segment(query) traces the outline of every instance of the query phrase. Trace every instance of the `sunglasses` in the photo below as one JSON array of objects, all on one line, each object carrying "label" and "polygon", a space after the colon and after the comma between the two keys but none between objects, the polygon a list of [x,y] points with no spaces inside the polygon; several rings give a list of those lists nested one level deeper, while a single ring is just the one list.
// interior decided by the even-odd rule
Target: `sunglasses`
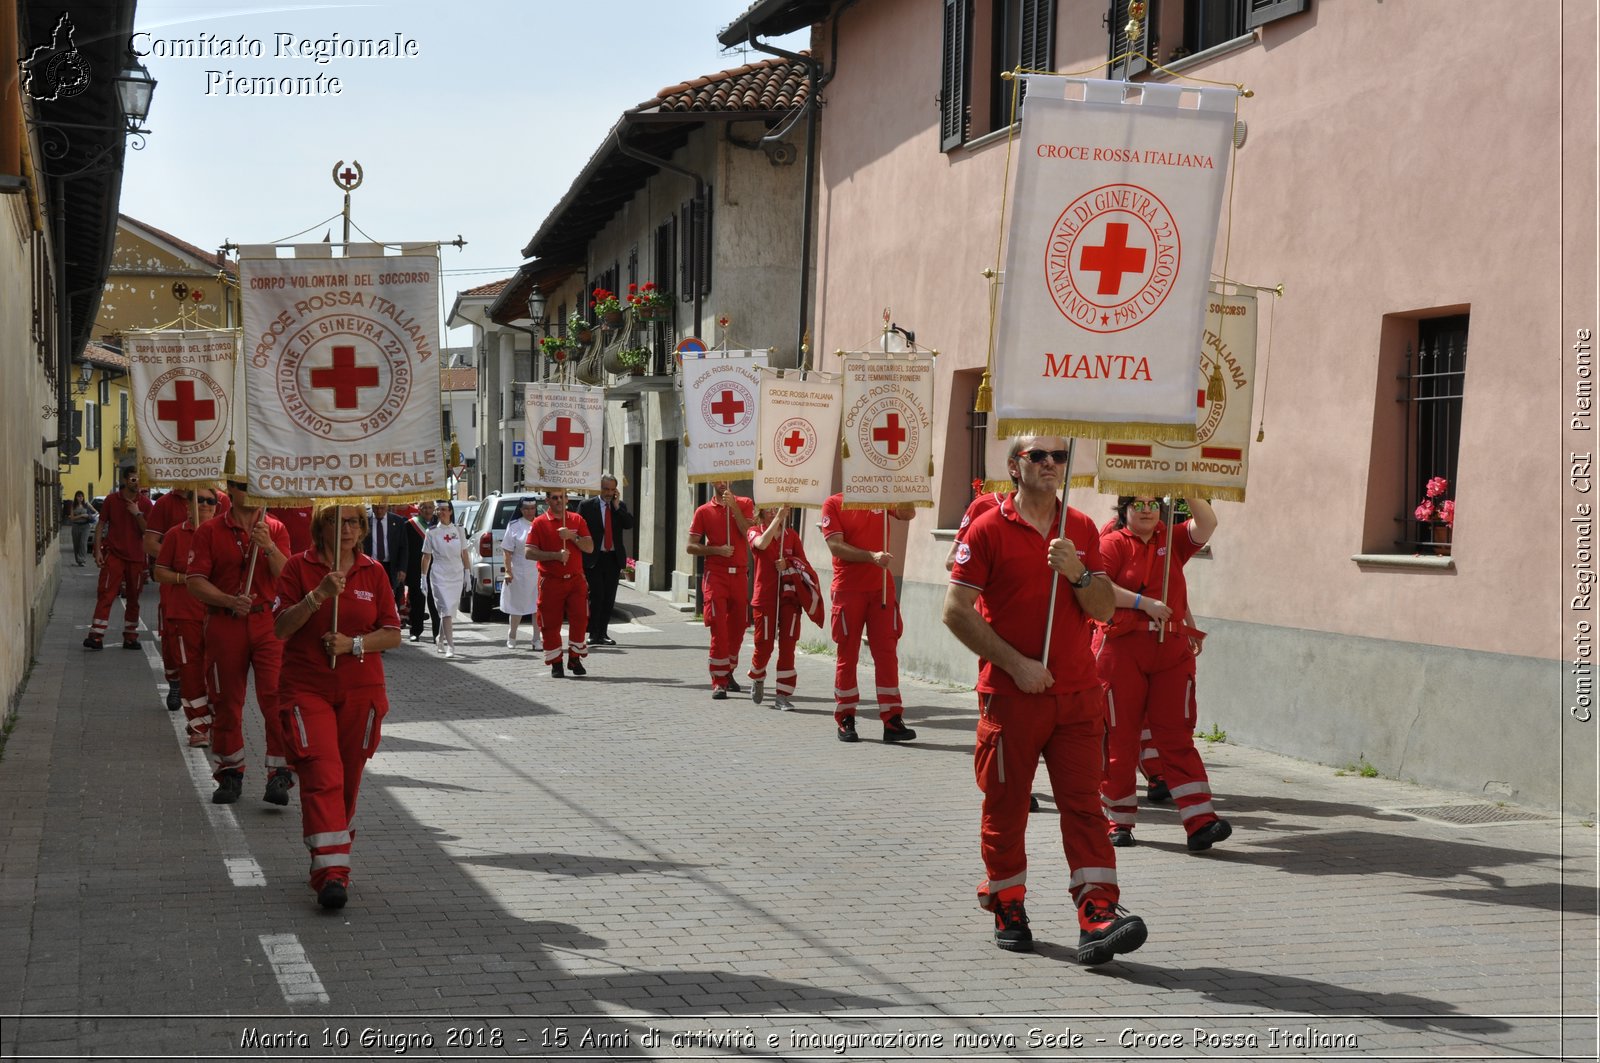
[{"label": "sunglasses", "polygon": [[201,505],[210,505],[214,506],[218,504],[218,500],[214,497],[201,496],[197,498],[197,503]]},{"label": "sunglasses", "polygon": [[1069,450],[1056,450],[1032,449],[1023,454],[1033,464],[1043,464],[1047,458],[1057,465],[1065,465],[1069,458]]},{"label": "sunglasses", "polygon": [[1129,503],[1129,508],[1134,511],[1139,512],[1148,512],[1159,511],[1161,507],[1161,501],[1138,501],[1136,500]]},{"label": "sunglasses", "polygon": [[359,528],[362,522],[360,518],[353,517],[349,518],[342,518],[340,521],[341,526],[347,528]]}]

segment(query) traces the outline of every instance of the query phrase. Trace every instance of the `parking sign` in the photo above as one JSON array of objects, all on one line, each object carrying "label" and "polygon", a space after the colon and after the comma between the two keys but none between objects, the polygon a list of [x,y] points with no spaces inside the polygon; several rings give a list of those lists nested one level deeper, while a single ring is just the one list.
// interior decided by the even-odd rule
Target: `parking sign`
[{"label": "parking sign", "polygon": [[520,462],[525,458],[525,441],[517,440],[512,442],[512,455],[513,459]]}]

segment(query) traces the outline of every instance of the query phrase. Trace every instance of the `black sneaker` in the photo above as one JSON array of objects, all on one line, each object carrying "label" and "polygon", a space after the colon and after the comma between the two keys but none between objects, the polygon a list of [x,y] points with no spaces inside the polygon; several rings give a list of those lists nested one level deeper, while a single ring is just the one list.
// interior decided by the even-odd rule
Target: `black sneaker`
[{"label": "black sneaker", "polygon": [[1127,914],[1121,906],[1110,902],[1099,902],[1092,896],[1079,907],[1080,935],[1077,957],[1080,964],[1097,965],[1110,961],[1116,955],[1137,950],[1147,940],[1147,928],[1140,917]]},{"label": "black sneaker", "polygon": [[84,639],[82,644],[84,648],[91,650],[99,650],[103,649],[103,642],[100,636],[91,634]]},{"label": "black sneaker", "polygon": [[175,685],[171,685],[166,696],[166,707],[168,711],[177,711],[181,706],[181,694],[180,689]]},{"label": "black sneaker", "polygon": [[1110,844],[1114,847],[1132,847],[1137,844],[1131,828],[1119,827],[1110,831],[1109,836]]},{"label": "black sneaker", "polygon": [[139,640],[136,638],[128,638],[124,637],[122,644],[122,648],[126,650],[139,650],[141,647]]},{"label": "black sneaker", "polygon": [[732,693],[743,693],[744,689],[739,685],[735,679],[730,676],[727,685],[728,691]]},{"label": "black sneaker", "polygon": [[551,674],[552,678],[564,678],[564,668],[562,663],[558,661],[552,664],[551,669]]},{"label": "black sneaker", "polygon": [[579,677],[587,675],[586,669],[580,660],[576,658],[571,658],[568,662],[568,668],[573,676]]},{"label": "black sneaker", "polygon": [[1219,818],[1197,830],[1188,836],[1187,843],[1188,850],[1192,852],[1198,852],[1210,849],[1213,844],[1226,840],[1232,833],[1231,825],[1225,820]]},{"label": "black sneaker", "polygon": [[917,732],[905,726],[901,715],[897,714],[883,722],[883,741],[887,743],[896,743],[914,740],[917,736]]},{"label": "black sneaker", "polygon": [[1148,780],[1146,798],[1150,802],[1156,804],[1163,804],[1171,799],[1171,792],[1164,778],[1157,776]]},{"label": "black sneaker", "polygon": [[235,802],[241,797],[243,772],[238,770],[225,770],[216,777],[217,787],[212,796],[212,803],[221,804],[230,804]]},{"label": "black sneaker", "polygon": [[995,921],[994,940],[999,949],[1015,952],[1031,952],[1033,948],[1032,937],[1024,905],[1021,897],[1008,901],[996,901],[993,909]]},{"label": "black sneaker", "polygon": [[1029,813],[1038,813],[1041,809],[1041,805],[1037,795],[1030,795]]},{"label": "black sneaker", "polygon": [[711,696],[713,700],[725,700],[728,696],[728,689],[723,686],[713,686]]},{"label": "black sneaker", "polygon": [[317,898],[320,906],[326,909],[333,910],[343,909],[348,900],[348,881],[342,878],[329,878],[319,890]]},{"label": "black sneaker", "polygon": [[856,728],[855,715],[849,715],[837,723],[837,739],[842,742],[853,743],[859,740]]},{"label": "black sneaker", "polygon": [[285,806],[289,803],[289,791],[293,788],[295,781],[293,773],[285,768],[276,768],[267,779],[263,800],[276,805]]}]

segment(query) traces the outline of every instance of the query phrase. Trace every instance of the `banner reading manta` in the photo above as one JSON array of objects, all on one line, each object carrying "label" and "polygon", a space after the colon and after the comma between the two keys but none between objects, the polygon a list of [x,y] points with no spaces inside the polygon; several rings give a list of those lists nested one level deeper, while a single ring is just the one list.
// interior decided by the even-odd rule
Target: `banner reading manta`
[{"label": "banner reading manta", "polygon": [[1100,447],[1098,468],[1099,488],[1102,493],[1189,496],[1244,502],[1250,445],[1257,328],[1257,301],[1254,294],[1222,292],[1213,285],[1209,299],[1197,383],[1191,393],[1196,424],[1196,438],[1193,442],[1166,443],[1144,440],[1105,440]]},{"label": "banner reading manta", "polygon": [[222,475],[232,424],[235,375],[240,339],[239,329],[130,331],[124,333],[124,350],[128,358],[134,422],[139,439],[139,467],[141,484],[153,487],[180,487],[203,481],[214,484]]},{"label": "banner reading manta", "polygon": [[329,244],[297,245],[295,258],[278,258],[272,246],[246,246],[241,252],[247,409],[246,464],[251,495],[283,504],[310,505],[324,500],[402,502],[441,497],[447,490],[442,443],[437,329],[438,263],[434,245],[407,246],[401,256],[385,256],[381,245],[350,245],[348,257],[329,258]]},{"label": "banner reading manta", "polygon": [[[1023,104],[1017,176],[1000,304],[994,394],[1000,436],[1037,432],[1084,436],[1176,440],[1193,439],[1192,377],[1194,344],[1200,333],[1234,120],[1236,91],[1029,75]],[[1180,105],[1195,96],[1199,106]],[[1079,90],[1083,99],[1064,98]]]},{"label": "banner reading manta", "polygon": [[847,353],[842,360],[843,392],[842,503],[845,508],[877,508],[906,502],[917,507],[932,507],[932,462],[933,358],[921,355],[902,357]]},{"label": "banner reading manta", "polygon": [[767,365],[767,351],[730,351],[723,357],[686,358],[683,362],[682,377],[685,428],[688,440],[686,463],[688,483],[748,478],[754,473],[757,459],[757,414],[758,368]]},{"label": "banner reading manta", "polygon": [[524,479],[525,489],[564,489],[586,491],[599,491],[602,472],[602,427],[604,422],[605,388],[529,382],[526,386],[524,438],[530,447]]},{"label": "banner reading manta", "polygon": [[758,454],[752,493],[757,507],[784,505],[820,509],[831,493],[832,470],[839,438],[842,391],[840,375],[813,371],[802,377],[798,370],[760,369]]}]

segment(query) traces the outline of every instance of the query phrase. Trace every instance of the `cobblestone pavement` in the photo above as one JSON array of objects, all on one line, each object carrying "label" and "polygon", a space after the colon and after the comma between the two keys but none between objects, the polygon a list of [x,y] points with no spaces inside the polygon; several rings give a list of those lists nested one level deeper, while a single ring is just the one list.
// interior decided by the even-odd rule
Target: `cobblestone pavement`
[{"label": "cobblestone pavement", "polygon": [[971,692],[906,681],[911,745],[880,744],[870,710],[854,747],[833,739],[831,658],[803,655],[796,712],[709,698],[703,628],[652,598],[622,591],[632,622],[611,627],[620,647],[593,651],[588,678],[552,680],[529,648],[505,649],[503,625],[461,623],[455,661],[410,642],[386,656],[392,707],[362,793],[350,907],[324,914],[307,888],[297,793],[286,811],[261,802],[260,715],[248,709],[251,769],[240,804],[214,807],[203,755],[180,745],[181,721],[162,707],[154,652],[82,651],[95,574],[70,563],[0,764],[0,1058],[392,1058],[396,1055],[580,1059],[1596,1058],[1595,832],[1593,824],[1216,743],[1203,749],[1233,838],[1208,854],[1189,854],[1171,806],[1142,810],[1139,847],[1118,851],[1124,903],[1150,924],[1146,946],[1101,968],[1082,968],[1051,801],[1030,822],[1032,955],[995,949],[988,915],[976,909],[978,797],[970,765],[976,702]]}]

